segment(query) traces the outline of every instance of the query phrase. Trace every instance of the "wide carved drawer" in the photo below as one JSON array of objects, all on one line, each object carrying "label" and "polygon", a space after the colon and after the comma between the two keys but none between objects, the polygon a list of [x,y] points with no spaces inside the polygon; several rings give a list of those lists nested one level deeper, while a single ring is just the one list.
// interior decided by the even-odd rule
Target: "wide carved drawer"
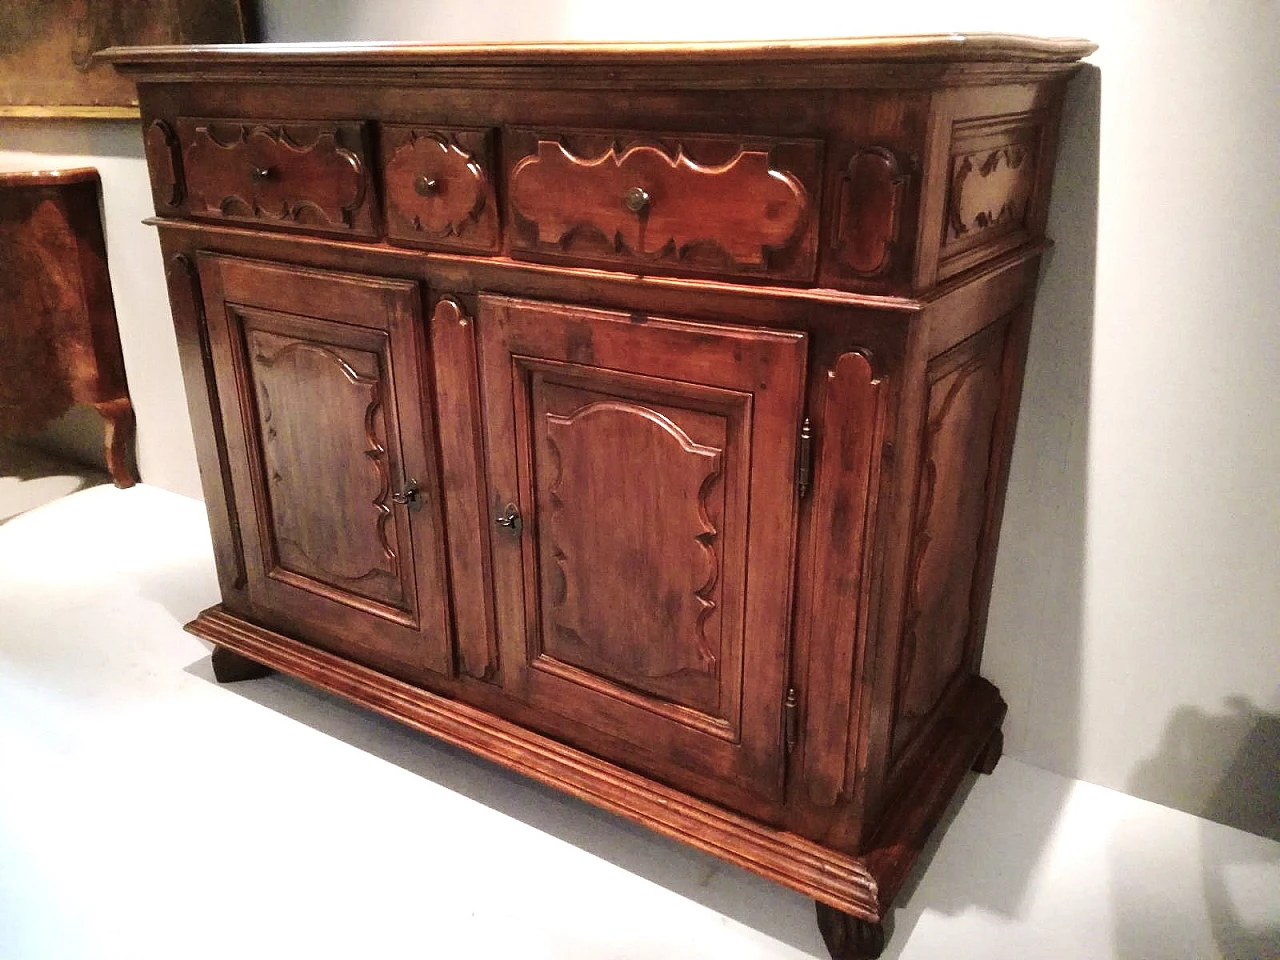
[{"label": "wide carved drawer", "polygon": [[368,171],[365,123],[341,121],[273,121],[178,118],[177,131],[188,212],[194,216],[253,222],[257,225],[375,237],[377,228]]},{"label": "wide carved drawer", "polygon": [[509,252],[514,256],[659,272],[743,275],[798,281],[813,280],[817,239],[821,153],[819,141],[711,136],[512,129],[506,133]]}]

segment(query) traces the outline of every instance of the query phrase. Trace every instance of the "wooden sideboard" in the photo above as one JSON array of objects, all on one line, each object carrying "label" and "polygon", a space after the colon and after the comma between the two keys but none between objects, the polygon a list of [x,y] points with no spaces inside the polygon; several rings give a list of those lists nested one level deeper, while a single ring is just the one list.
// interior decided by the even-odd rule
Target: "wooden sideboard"
[{"label": "wooden sideboard", "polygon": [[0,435],[20,435],[34,431],[67,412],[74,403],[91,404],[104,419],[105,463],[116,487],[130,487],[135,481],[132,452],[134,413],[129,396],[108,270],[100,209],[100,177],[94,167],[35,171],[0,172]]},{"label": "wooden sideboard", "polygon": [[1065,86],[1087,41],[954,35],[760,45],[268,46],[115,49],[104,55],[137,81],[156,210],[223,597],[188,628],[212,643],[220,680],[283,670],[814,897],[823,936],[836,958],[877,956],[887,909],[968,770],[995,766],[1005,705],[978,669]]}]

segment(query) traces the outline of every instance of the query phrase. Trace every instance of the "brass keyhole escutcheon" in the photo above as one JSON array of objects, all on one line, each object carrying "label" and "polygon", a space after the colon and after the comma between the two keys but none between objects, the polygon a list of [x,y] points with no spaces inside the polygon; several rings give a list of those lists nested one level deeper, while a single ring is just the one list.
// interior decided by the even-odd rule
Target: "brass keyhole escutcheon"
[{"label": "brass keyhole escutcheon", "polygon": [[401,492],[393,494],[392,499],[396,504],[405,506],[411,511],[416,511],[422,507],[421,489],[418,480],[410,478]]},{"label": "brass keyhole escutcheon", "polygon": [[503,512],[495,520],[496,525],[502,528],[509,530],[514,536],[519,536],[522,530],[522,519],[516,506],[512,503],[508,503]]},{"label": "brass keyhole escutcheon", "polygon": [[631,211],[638,214],[646,210],[650,203],[651,197],[642,187],[634,186],[625,191],[623,195],[623,201],[626,207]]}]

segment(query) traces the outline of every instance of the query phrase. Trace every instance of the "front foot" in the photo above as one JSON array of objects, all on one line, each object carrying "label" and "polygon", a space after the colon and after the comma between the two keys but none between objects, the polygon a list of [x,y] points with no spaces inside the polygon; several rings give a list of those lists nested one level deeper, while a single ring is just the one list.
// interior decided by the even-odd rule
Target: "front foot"
[{"label": "front foot", "polygon": [[215,645],[211,655],[212,668],[215,679],[220,683],[230,683],[261,678],[273,672],[270,668],[251,660],[228,648]]},{"label": "front foot", "polygon": [[1003,734],[1001,729],[997,728],[991,735],[974,762],[972,769],[979,774],[989,775],[993,773],[1003,753]]},{"label": "front foot", "polygon": [[885,946],[886,937],[883,924],[857,918],[820,902],[816,902],[817,922],[824,941],[833,960],[874,960],[880,956]]}]

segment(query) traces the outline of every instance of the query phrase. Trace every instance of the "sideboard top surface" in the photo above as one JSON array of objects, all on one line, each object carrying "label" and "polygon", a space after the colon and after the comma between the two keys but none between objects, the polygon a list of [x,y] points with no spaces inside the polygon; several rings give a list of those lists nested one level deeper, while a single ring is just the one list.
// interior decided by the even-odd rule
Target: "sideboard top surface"
[{"label": "sideboard top surface", "polygon": [[1097,48],[1085,39],[954,33],[933,35],[755,42],[680,43],[532,43],[453,45],[410,43],[303,43],[113,47],[96,55],[141,80],[198,79],[204,76],[251,81],[284,73],[296,79],[331,80],[339,70],[344,80],[357,80],[367,71],[381,78],[405,71],[415,79],[451,77],[454,81],[509,82],[543,76],[555,87],[592,82],[661,84],[674,83],[719,87],[871,85],[878,86],[976,82],[1062,72]]}]

